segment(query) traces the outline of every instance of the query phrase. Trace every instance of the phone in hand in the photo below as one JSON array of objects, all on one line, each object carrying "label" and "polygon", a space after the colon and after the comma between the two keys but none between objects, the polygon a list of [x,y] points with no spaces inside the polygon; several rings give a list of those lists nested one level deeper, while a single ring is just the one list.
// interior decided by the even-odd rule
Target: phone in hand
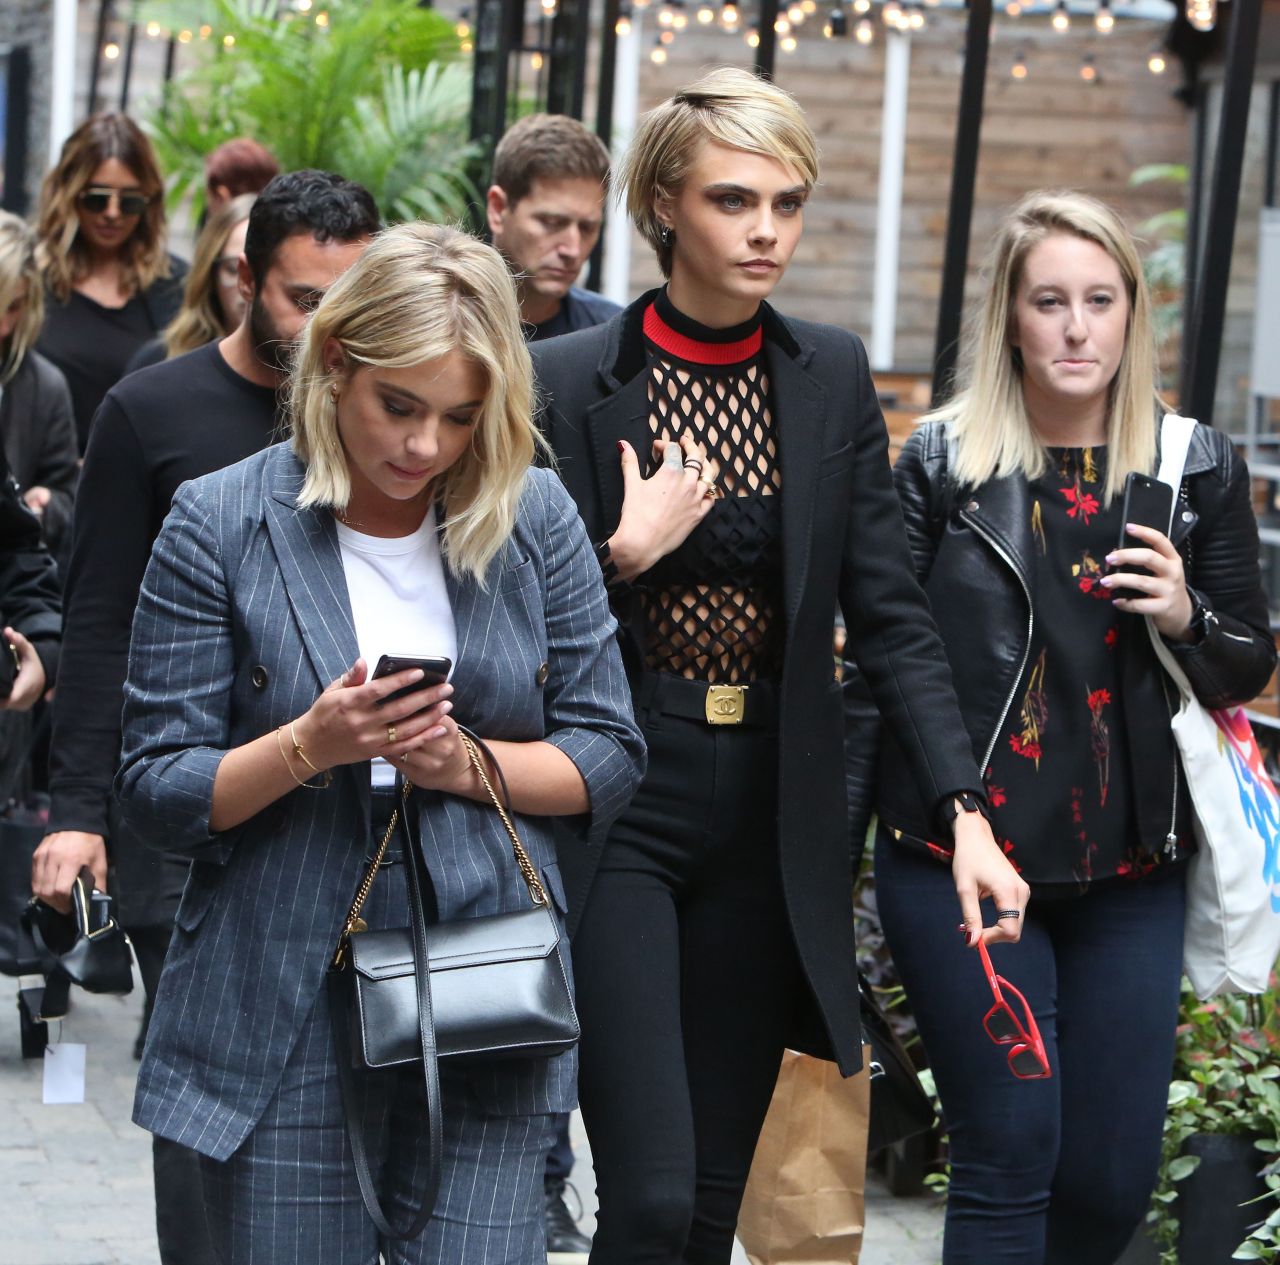
[{"label": "phone in hand", "polygon": [[378,679],[412,668],[420,668],[424,674],[423,679],[394,692],[382,700],[382,704],[403,698],[410,694],[446,682],[452,665],[448,657],[426,657],[410,655],[382,655],[374,670],[372,679]]},{"label": "phone in hand", "polygon": [[[1127,477],[1124,489],[1123,510],[1118,548],[1145,548],[1147,543],[1126,532],[1125,525],[1131,523],[1152,528],[1164,534],[1169,533],[1171,517],[1173,490],[1170,485],[1137,472],[1131,472]],[[1139,598],[1146,595],[1131,589],[1115,589],[1114,596],[1120,598]],[[1113,573],[1134,572],[1142,569],[1131,565],[1123,565],[1115,567]]]}]

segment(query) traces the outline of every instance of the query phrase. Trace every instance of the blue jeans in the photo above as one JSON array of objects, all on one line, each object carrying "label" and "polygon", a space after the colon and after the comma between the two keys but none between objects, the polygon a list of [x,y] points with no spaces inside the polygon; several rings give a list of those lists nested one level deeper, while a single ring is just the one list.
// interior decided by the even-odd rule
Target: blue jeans
[{"label": "blue jeans", "polygon": [[[950,1139],[952,1166],[943,1255],[945,1265],[1111,1265],[1123,1250],[1146,1212],[1159,1161],[1179,1002],[1186,873],[1182,865],[1137,881],[1111,881],[1072,896],[1032,899],[1019,945],[991,949],[993,966],[1025,995],[1039,1024],[1053,1071],[1052,1079],[1020,1081],[1008,1069],[1005,1050],[988,1039],[981,1022],[993,999],[979,960],[957,931],[961,916],[948,866],[906,848],[881,829],[875,844],[877,903],[885,934],[909,997],[938,1087]],[[994,910],[986,902],[985,921],[994,921]]]}]

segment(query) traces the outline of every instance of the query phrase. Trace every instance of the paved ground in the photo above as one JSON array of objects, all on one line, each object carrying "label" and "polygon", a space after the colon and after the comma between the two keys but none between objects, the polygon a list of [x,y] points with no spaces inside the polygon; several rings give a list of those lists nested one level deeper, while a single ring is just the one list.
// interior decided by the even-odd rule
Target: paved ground
[{"label": "paved ground", "polygon": [[[130,1056],[141,1008],[139,989],[127,998],[95,998],[76,992],[74,1012],[62,1026],[61,1040],[87,1044],[86,1097],[82,1105],[43,1106],[41,1064],[20,1059],[15,982],[0,976],[0,1190],[6,1195],[0,1229],[0,1265],[157,1265],[148,1136],[129,1122],[135,1064]],[[867,1234],[861,1258],[862,1265],[933,1265],[939,1258],[941,1214],[931,1199],[895,1200],[873,1179],[868,1195]],[[580,1158],[577,1176],[587,1205],[584,1226],[594,1225],[594,1206],[580,1121],[574,1118]],[[734,1265],[745,1265],[745,1256],[737,1252]]]}]

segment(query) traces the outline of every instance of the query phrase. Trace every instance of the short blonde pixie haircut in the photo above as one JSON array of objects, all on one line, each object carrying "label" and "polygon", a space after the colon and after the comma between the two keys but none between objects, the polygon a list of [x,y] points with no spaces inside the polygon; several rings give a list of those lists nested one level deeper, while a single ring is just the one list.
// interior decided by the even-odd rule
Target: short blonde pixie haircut
[{"label": "short blonde pixie haircut", "polygon": [[982,304],[970,321],[956,395],[921,421],[951,419],[956,443],[955,482],[975,488],[993,477],[1019,474],[1033,480],[1047,468],[1047,452],[1033,430],[1024,401],[1021,357],[1011,342],[1014,307],[1026,256],[1050,235],[1069,234],[1098,244],[1117,264],[1127,293],[1129,310],[1124,351],[1110,390],[1107,426],[1108,456],[1104,500],[1108,505],[1121,490],[1129,472],[1152,473],[1156,456],[1156,416],[1165,406],[1157,394],[1155,341],[1150,296],[1135,242],[1116,211],[1091,196],[1071,191],[1036,191],[1025,196],[1003,219],[984,268],[987,284]]},{"label": "short blonde pixie haircut", "polygon": [[[443,526],[443,554],[454,574],[468,574],[483,586],[488,565],[512,532],[525,477],[541,441],[533,422],[533,384],[531,364],[521,327],[514,282],[501,256],[492,248],[455,229],[413,221],[382,231],[326,294],[306,326],[289,395],[293,449],[308,469],[297,505],[345,510],[351,496],[350,474],[338,430],[334,389],[364,368],[405,368],[460,352],[478,365],[486,379],[485,397],[473,423],[471,446],[439,480],[437,492]],[[335,376],[325,365],[325,345],[332,339],[341,346],[345,363]]]},{"label": "short blonde pixie haircut", "polygon": [[732,148],[771,158],[798,171],[808,191],[818,180],[818,153],[815,137],[796,100],[777,86],[740,68],[716,68],[643,116],[617,177],[629,214],[645,240],[653,247],[664,276],[670,277],[673,248],[662,240],[655,202],[678,194],[704,141],[715,141]]},{"label": "short blonde pixie haircut", "polygon": [[26,293],[24,310],[6,344],[0,344],[0,385],[7,383],[14,377],[39,335],[43,319],[43,285],[37,258],[37,239],[35,233],[19,216],[0,210],[0,315],[7,311],[25,280]]}]

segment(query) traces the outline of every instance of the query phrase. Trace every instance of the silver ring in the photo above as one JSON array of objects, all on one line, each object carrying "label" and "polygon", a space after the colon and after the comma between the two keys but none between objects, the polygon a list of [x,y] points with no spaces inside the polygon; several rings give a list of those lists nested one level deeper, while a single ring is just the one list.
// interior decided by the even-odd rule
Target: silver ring
[{"label": "silver ring", "polygon": [[997,912],[997,921],[1005,919],[1016,919],[1020,918],[1020,911],[1016,909],[1002,910]]}]

